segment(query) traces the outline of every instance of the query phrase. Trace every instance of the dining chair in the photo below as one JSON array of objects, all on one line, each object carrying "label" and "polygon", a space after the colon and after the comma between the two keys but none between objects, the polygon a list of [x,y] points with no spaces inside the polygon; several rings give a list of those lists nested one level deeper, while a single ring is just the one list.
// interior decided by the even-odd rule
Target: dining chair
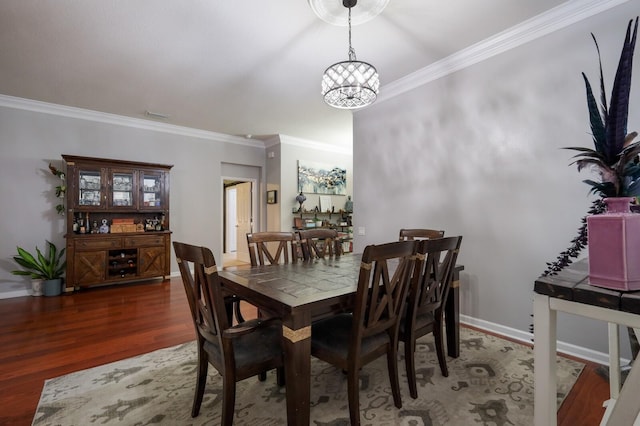
[{"label": "dining chair", "polygon": [[435,345],[438,360],[442,375],[447,377],[448,373],[444,348],[444,302],[448,295],[458,254],[461,246],[462,236],[420,240],[417,249],[417,258],[407,298],[407,306],[400,324],[399,339],[404,345],[406,372],[409,386],[410,394],[413,399],[417,399],[417,390],[415,360],[414,356],[417,339],[430,333],[434,334]]},{"label": "dining chair", "polygon": [[304,260],[310,260],[316,258],[334,257],[342,255],[342,242],[338,235],[338,231],[334,229],[309,229],[307,230],[299,230],[298,232]]},{"label": "dining chair", "polygon": [[246,234],[251,266],[296,263],[301,257],[298,235],[294,232],[255,232]]},{"label": "dining chair", "polygon": [[[255,232],[246,234],[248,248],[251,266],[296,263],[302,256],[298,235],[294,232]],[[245,320],[241,312],[241,300],[237,298],[233,305],[233,310],[239,323]]]},{"label": "dining chair", "polygon": [[417,242],[413,241],[401,241],[377,245],[368,245],[362,255],[353,312],[339,314],[312,323],[311,342],[311,352],[313,356],[336,366],[346,372],[351,425],[360,425],[359,404],[359,371],[365,365],[386,354],[390,382],[395,406],[401,408],[402,404],[399,387],[397,355],[399,319],[403,309],[415,258]]},{"label": "dining chair", "polygon": [[419,228],[411,229],[406,229],[402,228],[399,233],[399,238],[402,242],[402,240],[426,239],[443,238],[445,232],[444,230],[426,229],[417,229]]},{"label": "dining chair", "polygon": [[212,364],[222,377],[223,395],[221,425],[230,426],[233,422],[236,382],[276,368],[279,386],[284,383],[283,354],[280,342],[282,331],[281,323],[275,318],[249,320],[231,327],[225,306],[225,301],[220,284],[215,259],[210,249],[174,241],[173,245],[190,309],[196,334],[198,357],[196,386],[191,416],[198,416],[202,402],[207,378],[208,364]]}]

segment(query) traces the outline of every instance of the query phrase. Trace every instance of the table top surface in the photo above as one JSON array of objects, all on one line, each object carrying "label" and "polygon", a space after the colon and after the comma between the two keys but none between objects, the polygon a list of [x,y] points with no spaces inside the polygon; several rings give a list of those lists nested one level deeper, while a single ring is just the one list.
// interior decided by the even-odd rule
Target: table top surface
[{"label": "table top surface", "polygon": [[257,293],[265,296],[289,308],[300,308],[318,301],[344,297],[354,294],[356,290],[361,257],[358,253],[329,259],[316,259],[312,261],[289,264],[260,266],[248,268],[234,267],[223,270],[218,273],[224,285],[229,285],[234,292],[243,293],[243,287],[250,294]]},{"label": "table top surface", "polygon": [[[259,295],[266,297],[269,302],[279,304],[281,308],[288,310],[309,307],[315,304],[322,303],[326,304],[335,301],[342,301],[352,296],[356,293],[361,260],[361,254],[350,254],[334,258],[318,259],[290,264],[270,265],[251,267],[232,267],[219,271],[222,284],[238,295],[248,297]],[[459,272],[465,268],[457,264],[454,271]]]},{"label": "table top surface", "polygon": [[583,259],[571,264],[561,271],[554,275],[542,276],[535,281],[534,288],[535,293],[546,295],[550,297],[572,301],[636,314],[640,314],[640,291],[622,291],[597,287],[589,284],[588,259]]}]

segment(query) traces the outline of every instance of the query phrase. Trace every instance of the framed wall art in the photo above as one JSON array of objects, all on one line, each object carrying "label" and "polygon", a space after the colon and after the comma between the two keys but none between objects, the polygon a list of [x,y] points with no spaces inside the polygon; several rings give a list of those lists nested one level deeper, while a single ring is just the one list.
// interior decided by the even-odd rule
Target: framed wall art
[{"label": "framed wall art", "polygon": [[276,204],[277,202],[277,190],[269,190],[271,191],[267,191],[267,204]]},{"label": "framed wall art", "polygon": [[298,192],[319,194],[338,195],[346,195],[346,169],[338,166],[333,166],[303,161],[298,161]]}]

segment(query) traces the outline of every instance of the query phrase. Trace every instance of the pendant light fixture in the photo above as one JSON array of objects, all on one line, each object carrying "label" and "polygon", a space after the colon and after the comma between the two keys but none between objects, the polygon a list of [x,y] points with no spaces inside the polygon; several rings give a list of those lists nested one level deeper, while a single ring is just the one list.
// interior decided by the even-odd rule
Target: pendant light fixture
[{"label": "pendant light fixture", "polygon": [[379,80],[376,68],[368,63],[357,60],[351,41],[351,9],[357,4],[357,0],[342,0],[343,6],[348,9],[349,46],[348,61],[339,62],[332,65],[325,70],[322,80],[322,95],[326,103],[333,107],[343,109],[357,109],[370,105],[376,100],[379,88]]}]

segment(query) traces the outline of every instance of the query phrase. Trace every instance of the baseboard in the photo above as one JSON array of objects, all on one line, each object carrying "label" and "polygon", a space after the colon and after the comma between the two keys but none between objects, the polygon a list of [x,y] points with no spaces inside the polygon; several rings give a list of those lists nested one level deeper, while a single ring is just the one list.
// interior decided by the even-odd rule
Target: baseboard
[{"label": "baseboard", "polygon": [[0,292],[0,300],[3,299],[15,298],[17,297],[30,296],[31,294],[30,290],[25,289],[23,290],[19,290],[4,292]]},{"label": "baseboard", "polygon": [[[461,323],[476,327],[485,330],[507,337],[525,344],[532,344],[534,335],[532,333],[526,332],[487,321],[464,315],[460,315],[460,319]],[[604,365],[609,365],[609,357],[608,353],[600,352],[561,341],[557,341],[557,352],[579,358],[583,360],[590,361]],[[630,360],[622,358],[621,365],[629,364]]]}]

